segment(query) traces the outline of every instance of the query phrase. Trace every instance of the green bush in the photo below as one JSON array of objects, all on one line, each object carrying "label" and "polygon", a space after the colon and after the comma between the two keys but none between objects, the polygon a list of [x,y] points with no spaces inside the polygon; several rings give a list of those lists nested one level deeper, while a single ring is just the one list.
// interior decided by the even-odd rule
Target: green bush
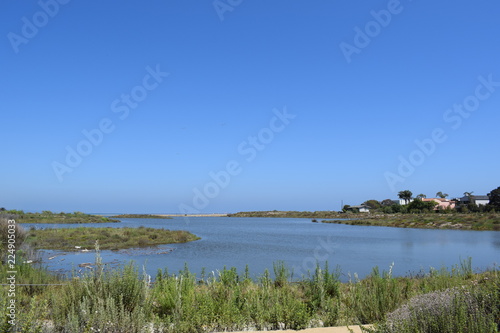
[{"label": "green bush", "polygon": [[[118,269],[107,270],[101,261],[98,246],[94,268],[79,276],[74,275],[69,280],[54,276],[42,269],[19,263],[17,281],[18,331],[27,332],[96,332],[216,332],[241,330],[300,329],[317,326],[332,326],[358,324],[378,324],[377,332],[494,332],[500,321],[500,273],[495,270],[479,274],[473,273],[471,260],[465,260],[451,269],[432,270],[407,277],[393,277],[391,271],[381,273],[377,267],[366,279],[339,283],[340,269],[330,272],[327,264],[323,267],[317,266],[314,272],[298,281],[292,281],[290,272],[282,262],[274,264],[274,277],[267,270],[257,280],[250,280],[248,268],[241,275],[233,268],[207,274],[203,271],[200,280],[186,268],[176,274],[159,271],[153,283],[146,274],[140,274],[132,263]],[[0,331],[8,332],[10,328],[5,315],[0,316]],[[5,308],[7,303],[6,288],[0,288],[0,307]],[[7,265],[0,265],[0,279],[5,280],[8,272]]]},{"label": "green bush", "polygon": [[387,320],[383,327],[383,331],[389,333],[416,333],[420,332],[439,333],[474,332],[475,333],[490,333],[498,332],[495,317],[499,313],[494,308],[495,302],[494,297],[481,291],[462,288],[453,288],[438,292],[434,292],[414,297],[409,302],[387,316]]},{"label": "green bush", "polygon": [[13,254],[17,252],[22,249],[22,246],[27,236],[27,233],[18,223],[12,222],[14,220],[14,216],[10,214],[6,214],[2,213],[0,216],[0,262],[7,260],[9,254]]},{"label": "green bush", "polygon": [[364,280],[349,284],[349,292],[346,296],[346,302],[351,310],[351,317],[355,323],[364,324],[369,324],[383,320],[385,318],[385,314],[393,310],[408,298],[411,292],[410,284],[408,279],[392,278],[392,268],[387,272],[380,273],[378,267],[375,267],[370,275]]}]

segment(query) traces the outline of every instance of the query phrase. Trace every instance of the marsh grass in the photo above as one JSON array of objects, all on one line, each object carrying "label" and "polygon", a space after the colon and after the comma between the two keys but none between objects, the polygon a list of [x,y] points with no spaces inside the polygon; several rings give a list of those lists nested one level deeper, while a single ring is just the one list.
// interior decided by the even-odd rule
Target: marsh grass
[{"label": "marsh grass", "polygon": [[[496,269],[478,274],[471,271],[471,262],[467,260],[451,268],[418,273],[409,277],[393,277],[390,269],[382,272],[376,267],[366,279],[340,283],[340,269],[331,271],[327,264],[323,267],[317,266],[314,272],[298,281],[291,280],[292,274],[282,262],[275,263],[273,277],[267,270],[256,280],[250,279],[248,268],[241,274],[234,268],[207,273],[203,270],[201,278],[190,272],[187,266],[175,275],[159,270],[153,283],[147,274],[140,273],[132,262],[119,269],[108,269],[103,265],[97,247],[95,268],[80,276],[72,276],[69,280],[52,276],[42,269],[24,265],[18,275],[19,281],[33,281],[58,284],[35,289],[19,288],[18,329],[24,332],[152,332],[216,332],[252,329],[265,330],[288,329],[300,329],[308,327],[376,323],[371,332],[495,332],[495,325],[499,324],[500,275]],[[0,290],[0,305],[5,306],[5,288]],[[6,322],[3,317],[1,326],[6,332]],[[1,278],[5,278],[6,270],[2,267]]]},{"label": "marsh grass", "polygon": [[400,214],[378,215],[369,216],[358,214],[351,220],[323,220],[322,223],[330,223],[354,225],[385,226],[391,227],[414,228],[439,229],[455,229],[478,230],[483,230],[500,231],[500,213],[489,212],[491,213],[474,213],[466,214],[460,213],[448,214],[438,213],[416,214]]},{"label": "marsh grass", "polygon": [[52,306],[51,320],[54,325],[54,332],[83,332],[87,331],[114,332],[143,332],[148,323],[150,317],[149,289],[140,277],[138,272],[133,265],[129,264],[120,270],[99,272],[98,265],[95,271],[78,279],[74,279],[54,293],[50,295],[50,302]]},{"label": "marsh grass", "polygon": [[90,228],[80,227],[78,228],[57,228],[40,230],[38,229],[33,229],[29,231],[27,240],[35,249],[48,249],[74,251],[76,246],[83,248],[92,249],[96,240],[98,239],[101,249],[117,250],[138,247],[149,247],[164,244],[181,243],[193,241],[200,238],[186,231],[174,230],[176,231],[161,229],[140,227],[138,228]]},{"label": "marsh grass", "polygon": [[384,319],[385,314],[393,310],[404,301],[408,299],[413,292],[411,280],[406,278],[398,278],[392,277],[392,266],[388,272],[384,272],[380,273],[379,268],[375,267],[370,275],[363,280],[359,280],[351,281],[345,285],[346,290],[343,291],[344,317],[349,319],[346,321],[362,324],[368,324],[380,321]]},{"label": "marsh grass", "polygon": [[17,250],[21,250],[21,248],[27,236],[27,232],[21,227],[17,223],[13,224],[9,222],[15,218],[15,216],[10,214],[1,214],[0,217],[0,263],[7,259],[7,255],[12,251],[9,252],[9,246]]},{"label": "marsh grass", "polygon": [[[40,332],[43,326],[42,319],[48,318],[49,314],[49,305],[48,294],[45,292],[56,284],[62,284],[61,277],[53,274],[38,266],[34,266],[23,262],[22,255],[18,255],[16,267],[15,294],[14,298],[8,295],[12,291],[6,286],[0,286],[0,309],[6,309],[10,300],[15,299],[17,327],[19,332]],[[13,332],[12,327],[8,322],[11,318],[6,317],[3,310],[0,319],[0,332]],[[11,270],[7,265],[3,264],[0,267],[0,276],[2,283],[7,283],[7,277],[12,276]]]},{"label": "marsh grass", "polygon": [[119,220],[102,216],[93,215],[87,214],[81,212],[67,213],[62,212],[60,213],[56,213],[49,211],[44,211],[41,213],[26,213],[22,211],[15,210],[11,210],[0,214],[10,214],[15,218],[17,223],[36,223],[59,224],[70,224],[93,223],[103,223],[120,222]]}]

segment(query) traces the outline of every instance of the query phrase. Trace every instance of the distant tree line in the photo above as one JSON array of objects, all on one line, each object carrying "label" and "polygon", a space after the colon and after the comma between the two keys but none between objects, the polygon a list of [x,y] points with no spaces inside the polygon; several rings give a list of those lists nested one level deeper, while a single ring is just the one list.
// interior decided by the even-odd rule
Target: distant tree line
[{"label": "distant tree line", "polygon": [[[478,205],[471,200],[466,203],[456,200],[456,209],[438,207],[437,211],[435,207],[439,204],[435,201],[422,201],[426,198],[426,194],[418,194],[415,198],[410,190],[403,190],[398,193],[399,199],[403,200],[405,204],[403,205],[396,201],[389,199],[387,199],[380,201],[373,199],[368,200],[363,203],[363,205],[369,207],[371,212],[377,212],[389,214],[398,213],[421,213],[428,212],[449,213],[454,212],[463,213],[500,212],[500,186],[488,193],[489,201],[488,205]],[[446,199],[449,195],[441,191],[436,193],[436,198]],[[344,205],[343,210],[344,212],[353,211],[349,205]],[[473,194],[472,190],[464,193],[464,196],[471,198]]]}]

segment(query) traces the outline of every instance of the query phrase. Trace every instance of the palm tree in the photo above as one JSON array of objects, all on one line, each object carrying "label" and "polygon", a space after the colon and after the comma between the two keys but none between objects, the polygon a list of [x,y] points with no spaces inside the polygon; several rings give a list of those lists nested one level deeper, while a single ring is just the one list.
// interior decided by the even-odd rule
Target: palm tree
[{"label": "palm tree", "polygon": [[468,203],[470,204],[474,203],[473,202],[472,194],[475,192],[471,191],[469,192],[464,192],[464,197],[465,195],[468,199]]},{"label": "palm tree", "polygon": [[464,196],[466,196],[470,198],[474,192],[472,191],[468,192],[464,192]]},{"label": "palm tree", "polygon": [[440,191],[436,193],[436,197],[438,197],[444,199],[449,195],[446,193],[444,193]]},{"label": "palm tree", "polygon": [[405,200],[405,204],[409,204],[408,203],[412,198],[413,193],[409,190],[399,191],[398,196],[399,198]]},{"label": "palm tree", "polygon": [[426,195],[424,194],[420,194],[416,196],[417,199],[421,199],[426,198]]}]

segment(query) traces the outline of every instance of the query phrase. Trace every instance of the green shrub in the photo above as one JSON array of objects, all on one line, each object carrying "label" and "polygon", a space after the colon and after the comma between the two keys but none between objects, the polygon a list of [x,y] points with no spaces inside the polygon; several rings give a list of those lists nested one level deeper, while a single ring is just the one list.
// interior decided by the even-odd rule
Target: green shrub
[{"label": "green shrub", "polygon": [[[12,222],[14,220],[14,216],[10,214],[6,214],[2,213],[0,216],[0,263],[7,259],[8,254],[16,252],[20,250],[27,236],[27,233],[18,223]],[[11,236],[15,234],[15,237]]]},{"label": "green shrub", "polygon": [[411,291],[408,279],[400,279],[392,277],[392,268],[387,272],[380,273],[378,267],[375,267],[370,276],[363,280],[354,283],[350,283],[350,291],[347,295],[346,301],[350,309],[352,318],[356,323],[363,324],[369,324],[383,320],[385,318],[385,314],[393,310],[409,297]]},{"label": "green shrub", "polygon": [[52,310],[52,316],[54,323],[54,331],[67,332],[86,332],[90,331],[111,332],[143,332],[151,313],[149,290],[145,276],[142,280],[133,263],[119,269],[107,271],[102,263],[97,242],[96,243],[96,259],[95,266],[92,271],[88,272],[81,277],[75,277],[59,289],[53,292],[51,296]]},{"label": "green shrub", "polygon": [[494,300],[492,296],[480,291],[461,288],[454,288],[439,292],[434,292],[414,297],[409,302],[388,315],[386,323],[383,327],[383,331],[389,333],[415,333],[419,332],[440,333],[472,332],[477,333],[489,333],[497,332],[497,325],[495,322]]},{"label": "green shrub", "polygon": [[[24,263],[17,266],[17,280],[18,330],[24,332],[90,332],[94,331],[109,332],[214,332],[248,330],[295,329],[318,326],[337,326],[343,324],[380,323],[375,332],[494,332],[500,321],[500,273],[496,270],[475,275],[470,259],[450,269],[430,270],[405,278],[394,278],[391,271],[381,273],[376,267],[366,279],[339,283],[340,269],[330,272],[327,264],[323,267],[317,266],[315,272],[299,281],[291,281],[289,269],[281,262],[274,264],[274,277],[266,270],[260,278],[251,281],[248,269],[241,275],[233,268],[207,274],[203,271],[200,279],[190,272],[187,266],[177,274],[159,271],[152,285],[147,275],[140,274],[132,263],[119,269],[107,270],[101,260],[97,246],[96,262],[92,270],[68,280],[59,278],[42,269]],[[7,317],[3,314],[0,318],[0,331],[9,331]],[[0,306],[5,309],[7,298],[5,288],[0,288]],[[0,279],[6,280],[7,265],[0,265]]]}]

